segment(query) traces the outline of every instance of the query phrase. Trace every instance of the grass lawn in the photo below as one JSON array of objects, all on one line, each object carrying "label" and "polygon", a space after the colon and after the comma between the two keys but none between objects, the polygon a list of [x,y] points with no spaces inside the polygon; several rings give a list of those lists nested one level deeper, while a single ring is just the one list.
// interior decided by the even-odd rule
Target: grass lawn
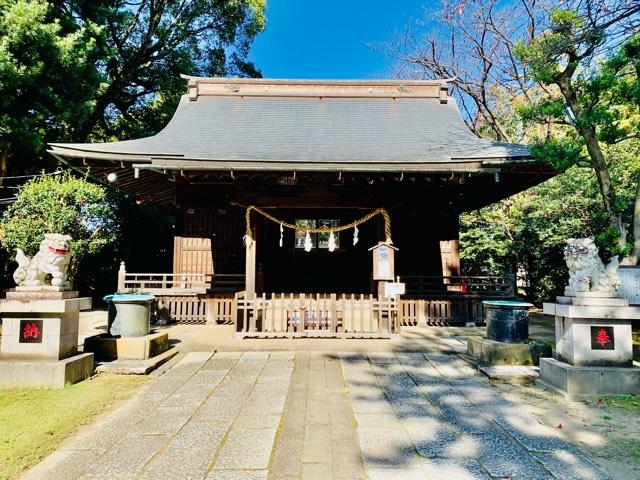
[{"label": "grass lawn", "polygon": [[624,409],[637,415],[640,415],[640,397],[638,396],[625,395],[625,396],[610,397],[606,397],[603,399],[607,405],[615,406]]},{"label": "grass lawn", "polygon": [[26,469],[37,463],[56,448],[64,438],[70,435],[82,424],[88,423],[115,403],[132,395],[136,389],[148,381],[145,377],[133,376],[114,376],[100,375],[86,381],[60,389],[36,389],[20,388],[0,389],[0,479],[15,479]]}]

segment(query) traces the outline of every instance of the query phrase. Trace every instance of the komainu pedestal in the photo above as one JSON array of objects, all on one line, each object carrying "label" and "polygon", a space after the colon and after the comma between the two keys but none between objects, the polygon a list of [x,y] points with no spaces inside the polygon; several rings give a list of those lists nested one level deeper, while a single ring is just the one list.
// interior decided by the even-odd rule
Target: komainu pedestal
[{"label": "komainu pedestal", "polygon": [[570,277],[564,296],[556,297],[556,303],[544,303],[544,313],[555,317],[555,328],[556,346],[555,358],[545,358],[540,360],[540,378],[543,383],[571,398],[580,398],[609,395],[640,395],[640,367],[634,366],[632,343],[632,320],[640,319],[640,307],[630,306],[628,300],[619,297],[617,291],[620,284],[617,272],[617,258],[612,259],[606,267],[600,259],[593,239],[568,239],[565,255]]},{"label": "komainu pedestal", "polygon": [[3,321],[2,335],[0,343],[0,385],[48,386],[61,387],[68,383],[75,383],[91,376],[93,372],[93,353],[78,353],[79,311],[91,308],[91,298],[79,298],[77,292],[66,291],[61,287],[18,287],[13,291],[7,292],[7,299],[0,301],[0,311]]}]

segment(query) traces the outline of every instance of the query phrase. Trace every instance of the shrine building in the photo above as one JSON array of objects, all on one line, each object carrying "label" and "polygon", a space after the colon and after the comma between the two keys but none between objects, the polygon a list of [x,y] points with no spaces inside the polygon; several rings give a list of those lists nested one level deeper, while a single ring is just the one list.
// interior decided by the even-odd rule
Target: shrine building
[{"label": "shrine building", "polygon": [[174,211],[176,221],[172,272],[128,272],[123,264],[118,281],[119,291],[144,291],[156,294],[177,321],[235,322],[239,335],[318,335],[385,336],[399,332],[401,326],[419,323],[462,324],[481,321],[481,299],[513,297],[516,293],[513,276],[461,277],[458,246],[459,214],[478,209],[542,182],[555,174],[551,168],[531,156],[527,146],[486,140],[473,134],[464,122],[445,80],[375,80],[351,81],[244,79],[185,77],[189,86],[169,124],[153,137],[107,143],[51,143],[49,152],[66,164],[101,181],[112,184],[143,201],[156,203]]}]

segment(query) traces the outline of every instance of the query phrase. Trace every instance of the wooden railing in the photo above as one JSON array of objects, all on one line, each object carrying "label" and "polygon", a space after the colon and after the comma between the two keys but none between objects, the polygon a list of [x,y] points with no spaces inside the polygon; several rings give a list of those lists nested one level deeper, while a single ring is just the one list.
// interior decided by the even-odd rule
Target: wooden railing
[{"label": "wooden railing", "polygon": [[233,294],[244,289],[245,274],[200,274],[182,273],[178,274],[162,273],[128,273],[122,261],[118,275],[118,292],[141,292],[165,295],[194,295],[207,293],[218,294]]},{"label": "wooden railing", "polygon": [[234,294],[245,289],[245,273],[240,274],[216,273],[213,276],[211,283],[211,293],[218,294]]},{"label": "wooden railing", "polygon": [[171,295],[194,295],[206,293],[211,284],[211,274],[196,274],[182,273],[178,274],[158,273],[127,273],[124,262],[122,262],[118,274],[118,292],[141,292],[154,294]]},{"label": "wooden railing", "polygon": [[235,333],[239,337],[264,337],[285,336],[289,337],[308,336],[359,337],[388,337],[399,332],[398,317],[398,304],[396,299],[378,299],[372,296],[358,295],[315,294],[310,295],[300,294],[249,294],[245,292],[240,292],[235,295],[236,307]]},{"label": "wooden railing", "polygon": [[458,295],[445,298],[419,298],[401,299],[399,307],[399,321],[401,326],[418,326],[422,325],[435,326],[445,326],[454,325],[463,326],[469,323],[480,325],[484,322],[482,301],[490,298],[470,295]]},{"label": "wooden railing", "polygon": [[515,296],[515,284],[516,280],[515,275],[495,276],[449,276],[445,277],[439,276],[409,275],[401,276],[401,281],[406,284],[406,295],[413,297],[427,297],[440,296],[447,293],[456,294],[464,294],[497,297],[501,296],[510,297]]}]

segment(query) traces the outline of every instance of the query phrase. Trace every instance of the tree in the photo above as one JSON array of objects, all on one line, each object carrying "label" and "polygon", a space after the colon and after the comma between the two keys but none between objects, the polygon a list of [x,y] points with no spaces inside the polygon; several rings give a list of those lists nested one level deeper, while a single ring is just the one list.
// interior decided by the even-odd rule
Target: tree
[{"label": "tree", "polygon": [[75,140],[121,138],[123,132],[139,134],[155,133],[166,124],[185,88],[184,81],[178,77],[180,73],[213,76],[259,76],[259,72],[246,58],[251,41],[265,26],[265,0],[161,0],[99,0],[61,1],[60,10],[75,17],[101,26],[104,33],[104,50],[100,68],[102,80],[90,113],[74,136]]},{"label": "tree", "polygon": [[[527,109],[523,109],[527,118],[535,118],[541,116],[553,118],[557,123],[569,126],[574,132],[561,139],[548,138],[534,145],[533,154],[565,168],[568,164],[577,163],[590,166],[595,172],[604,206],[607,213],[609,228],[615,233],[620,253],[627,254],[627,230],[622,213],[624,206],[620,203],[611,180],[610,163],[606,157],[602,143],[616,143],[626,136],[623,129],[616,128],[620,121],[620,110],[612,106],[610,92],[620,88],[620,82],[625,82],[625,62],[611,60],[602,64],[597,63],[598,55],[606,54],[616,42],[618,32],[627,21],[634,21],[640,10],[640,4],[624,2],[627,6],[620,5],[612,12],[609,5],[596,3],[587,10],[557,9],[551,12],[549,29],[526,44],[522,43],[517,48],[518,56],[530,67],[529,72],[540,84],[556,87],[560,96],[549,95],[540,99]],[[583,147],[588,155],[579,155]]]},{"label": "tree", "polygon": [[517,41],[534,38],[545,26],[540,20],[543,7],[534,1],[502,2],[498,0],[480,0],[462,3],[458,0],[444,0],[441,7],[434,15],[436,26],[427,30],[408,28],[403,37],[399,38],[387,52],[397,59],[398,76],[417,78],[450,78],[464,117],[472,131],[479,135],[489,136],[501,141],[523,140],[526,135],[516,117],[512,115],[514,103],[528,102],[545,92],[545,87],[536,82],[532,82],[527,72],[527,66],[521,62],[516,53]]},{"label": "tree", "polygon": [[[538,303],[560,292],[566,274],[562,252],[567,237],[594,235],[604,257],[614,253],[628,253],[630,246],[620,244],[620,230],[627,230],[632,221],[634,197],[640,198],[636,177],[639,173],[637,133],[638,101],[638,45],[632,34],[638,31],[640,3],[621,0],[568,0],[561,2],[525,0],[510,2],[479,0],[464,3],[445,0],[436,15],[437,25],[426,31],[410,29],[391,51],[398,62],[398,75],[416,78],[453,78],[453,92],[470,127],[476,134],[502,140],[530,143],[536,156],[549,161],[564,174],[535,188],[476,212],[461,215],[461,253],[464,271],[473,274],[496,274],[519,270],[529,285],[527,295]],[[596,130],[614,193],[615,219],[606,210],[597,177],[593,174],[591,157],[566,108],[566,101],[558,85],[535,73],[536,66],[523,55],[523,50],[545,40],[549,50],[536,57],[541,63],[550,62],[550,72],[561,71],[568,65],[566,55],[558,52],[573,46],[583,55],[573,78],[581,81],[579,92],[584,103],[597,100],[593,112],[599,115]],[[559,4],[583,23],[569,35],[554,35],[556,20],[560,20]],[[638,230],[634,234],[640,250],[640,222],[635,222]],[[640,202],[636,202],[636,219],[640,219]],[[623,228],[612,228],[613,223]]]},{"label": "tree", "polygon": [[104,141],[150,135],[160,130],[170,118],[186,85],[179,74],[259,76],[259,72],[246,58],[252,39],[265,27],[264,0],[0,0],[0,177],[8,172],[21,173],[35,165],[39,168],[50,158],[44,154],[45,143],[55,141]]},{"label": "tree", "polygon": [[29,256],[33,256],[37,251],[45,233],[58,233],[70,235],[73,239],[71,246],[72,257],[68,275],[72,281],[83,258],[87,255],[95,254],[114,241],[117,228],[112,205],[108,200],[106,188],[73,176],[67,171],[55,175],[43,174],[28,181],[18,191],[16,202],[5,211],[0,223],[0,236],[3,247],[13,252],[16,248],[20,248]]},{"label": "tree", "polygon": [[51,4],[44,0],[0,0],[0,176],[6,176],[9,166],[9,159],[15,156],[16,162],[9,171],[16,173],[22,173],[41,159],[46,141],[54,139],[69,139],[72,131],[76,130],[87,118],[90,112],[90,101],[99,83],[99,75],[95,65],[98,58],[98,39],[102,30],[92,22],[75,23],[68,18],[60,18]]},{"label": "tree", "polygon": [[[594,236],[604,260],[615,253],[615,238],[611,238],[607,225],[607,215],[599,196],[599,187],[593,170],[572,165],[565,173],[526,191],[478,211],[465,213],[461,217],[461,231],[460,235],[462,266],[466,274],[480,275],[518,272],[526,287],[526,295],[532,301],[538,304],[560,294],[566,282],[567,274],[563,253],[567,238]],[[626,142],[606,147],[606,155],[613,159],[611,169],[612,180],[618,187],[618,194],[621,201],[629,206],[633,202],[636,188],[636,178],[640,171],[640,140],[633,139]],[[623,218],[626,223],[631,221],[632,209],[626,209]]]}]

